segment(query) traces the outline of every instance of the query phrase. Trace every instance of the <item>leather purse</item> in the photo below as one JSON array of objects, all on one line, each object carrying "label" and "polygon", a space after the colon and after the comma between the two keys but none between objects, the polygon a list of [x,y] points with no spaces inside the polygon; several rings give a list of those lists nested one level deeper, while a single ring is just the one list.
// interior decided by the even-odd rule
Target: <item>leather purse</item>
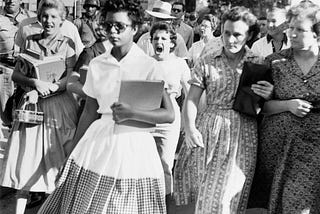
[{"label": "leather purse", "polygon": [[269,66],[265,65],[248,62],[244,62],[242,73],[240,77],[240,81],[237,90],[235,98],[232,109],[234,110],[252,117],[257,117],[265,101],[263,98],[253,92],[251,88],[251,85],[263,80],[273,83],[271,74],[271,70]]}]

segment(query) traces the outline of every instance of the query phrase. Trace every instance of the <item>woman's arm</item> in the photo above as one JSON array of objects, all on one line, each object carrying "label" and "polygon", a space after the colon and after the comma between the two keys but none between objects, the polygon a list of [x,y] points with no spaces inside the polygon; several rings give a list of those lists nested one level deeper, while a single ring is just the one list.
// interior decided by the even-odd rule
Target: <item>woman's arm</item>
[{"label": "woman's arm", "polygon": [[200,98],[203,92],[203,89],[197,86],[193,85],[191,85],[189,92],[186,98],[185,105],[183,109],[184,122],[186,137],[186,142],[188,147],[190,148],[195,147],[199,147],[197,146],[203,147],[202,135],[201,134],[197,129],[195,125],[196,118],[197,114],[197,107],[199,103]]},{"label": "woman's arm", "polygon": [[113,112],[113,118],[117,124],[118,123],[119,123],[129,119],[134,120],[146,122],[156,124],[166,123],[170,123],[174,121],[175,117],[173,107],[170,99],[168,94],[165,89],[163,93],[161,107],[157,109],[148,111],[142,111],[137,109],[133,109],[128,105],[124,103],[121,103],[117,102],[112,105],[111,108]]},{"label": "woman's arm", "polygon": [[70,76],[68,80],[67,86],[67,90],[78,95],[83,98],[87,97],[83,90],[83,85],[80,81],[80,74],[78,72],[74,71],[73,71]]},{"label": "woman's arm", "polygon": [[99,115],[97,111],[98,107],[99,107],[96,99],[89,97],[87,97],[86,100],[85,106],[80,118],[75,135],[73,139],[76,145],[84,134],[88,128],[93,122],[99,118]]},{"label": "woman's arm", "polygon": [[266,102],[263,107],[262,112],[263,114],[267,115],[271,115],[289,111],[290,112],[295,115],[299,117],[303,117],[307,115],[307,113],[309,113],[312,108],[312,104],[304,100],[298,99],[292,99],[290,100],[271,100]]}]

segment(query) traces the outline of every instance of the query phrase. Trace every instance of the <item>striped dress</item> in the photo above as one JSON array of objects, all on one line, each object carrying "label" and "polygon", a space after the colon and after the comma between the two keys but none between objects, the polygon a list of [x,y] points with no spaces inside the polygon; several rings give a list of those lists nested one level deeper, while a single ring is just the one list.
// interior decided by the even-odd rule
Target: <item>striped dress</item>
[{"label": "striped dress", "polygon": [[260,63],[263,59],[252,53],[247,47],[245,55],[235,70],[228,65],[228,60],[221,49],[203,57],[195,67],[194,74],[191,84],[202,88],[206,90],[207,98],[207,107],[197,115],[196,125],[198,129],[202,134],[204,144],[204,148],[199,147],[190,149],[184,144],[180,150],[174,173],[174,193],[177,205],[185,205],[191,203],[196,203],[195,214],[241,213],[245,212],[249,192],[255,168],[257,144],[257,123],[255,119],[235,112],[232,108],[244,61],[248,61],[256,63]]}]

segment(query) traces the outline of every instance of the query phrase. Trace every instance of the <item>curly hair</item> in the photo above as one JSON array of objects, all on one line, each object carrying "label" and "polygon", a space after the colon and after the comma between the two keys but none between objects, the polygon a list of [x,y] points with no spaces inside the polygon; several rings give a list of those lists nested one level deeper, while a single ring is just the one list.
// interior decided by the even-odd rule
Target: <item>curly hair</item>
[{"label": "curly hair", "polygon": [[120,12],[127,12],[129,17],[132,21],[132,26],[134,27],[138,26],[139,27],[143,22],[143,16],[144,16],[142,7],[139,0],[107,0],[105,4],[101,10],[101,20],[99,21],[103,22],[108,12],[113,12],[111,13]]},{"label": "curly hair", "polygon": [[203,23],[201,22],[205,20],[210,22],[211,24],[212,31],[216,31],[215,30],[219,24],[220,21],[219,20],[217,16],[211,14],[207,14],[203,16],[200,20],[199,24]]},{"label": "curly hair", "polygon": [[37,15],[38,20],[41,20],[41,16],[44,10],[48,9],[52,9],[53,8],[58,10],[60,16],[63,21],[66,19],[66,9],[64,3],[63,4],[62,0],[41,0],[41,1],[38,8]]},{"label": "curly hair", "polygon": [[255,34],[257,29],[259,29],[256,16],[247,8],[242,6],[238,6],[231,8],[232,9],[226,11],[222,16],[221,20],[221,24],[224,25],[224,23],[228,20],[234,22],[241,20],[242,21],[246,23],[249,27],[248,33],[251,34]]},{"label": "curly hair", "polygon": [[313,3],[308,1],[304,1],[299,4],[298,5],[291,8],[289,10],[287,14],[287,19],[288,17],[289,23],[292,19],[296,18],[304,20],[307,19],[312,21],[313,25],[311,30],[316,33],[317,36],[320,36],[320,7],[317,5]]},{"label": "curly hair", "polygon": [[165,22],[157,22],[151,27],[150,31],[151,41],[153,40],[153,36],[154,34],[157,30],[161,30],[165,31],[170,34],[170,38],[171,42],[175,45],[171,48],[170,47],[170,52],[173,52],[176,46],[177,35],[175,31],[169,23]]}]

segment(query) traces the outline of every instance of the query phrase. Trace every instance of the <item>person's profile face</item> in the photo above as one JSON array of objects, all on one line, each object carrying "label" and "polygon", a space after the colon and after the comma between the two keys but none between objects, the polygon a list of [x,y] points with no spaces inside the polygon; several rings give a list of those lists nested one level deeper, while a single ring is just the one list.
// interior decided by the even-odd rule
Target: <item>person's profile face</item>
[{"label": "person's profile face", "polygon": [[260,33],[264,35],[267,33],[267,24],[268,24],[266,19],[262,19],[264,20],[258,20],[258,24],[260,29]]},{"label": "person's profile face", "polygon": [[227,20],[222,26],[222,38],[225,51],[226,51],[233,54],[238,53],[245,45],[247,41],[249,36],[248,35],[249,26],[243,21],[242,20],[234,21]]},{"label": "person's profile face", "polygon": [[268,34],[272,36],[273,35],[283,32],[285,30],[283,24],[287,23],[286,22],[286,14],[282,12],[278,11],[272,11],[274,12],[269,12],[267,15],[267,28]]}]

